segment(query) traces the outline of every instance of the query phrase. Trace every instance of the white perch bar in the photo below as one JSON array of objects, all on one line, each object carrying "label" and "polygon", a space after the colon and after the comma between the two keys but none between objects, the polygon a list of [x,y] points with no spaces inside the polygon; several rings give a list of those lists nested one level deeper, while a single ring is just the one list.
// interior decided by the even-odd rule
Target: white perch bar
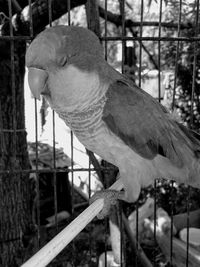
[{"label": "white perch bar", "polygon": [[[104,204],[104,200],[103,199],[99,199],[94,202],[75,219],[65,228],[48,243],[42,248],[26,262],[20,267],[42,267],[47,266],[47,264],[51,262],[73,239],[83,230],[102,209]],[[123,185],[120,178],[108,189],[111,189],[119,191],[123,188]]]}]

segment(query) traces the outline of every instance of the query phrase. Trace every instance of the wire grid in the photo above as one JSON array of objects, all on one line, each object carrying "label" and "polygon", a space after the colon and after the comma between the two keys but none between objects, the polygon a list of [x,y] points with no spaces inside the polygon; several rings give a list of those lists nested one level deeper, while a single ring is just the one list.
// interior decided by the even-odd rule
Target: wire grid
[{"label": "wire grid", "polygon": [[[100,37],[105,51],[106,60],[108,56],[108,42],[121,42],[121,51],[122,55],[121,62],[121,70],[124,74],[125,60],[125,53],[127,41],[131,41],[134,45],[136,42],[139,47],[138,60],[138,83],[141,87],[142,75],[142,61],[143,45],[145,41],[149,41],[157,43],[158,47],[158,57],[157,61],[158,69],[158,101],[162,101],[161,92],[161,46],[162,42],[167,42],[171,41],[176,43],[176,56],[174,72],[174,84],[172,110],[175,104],[175,91],[177,84],[178,61],[181,42],[191,42],[193,45],[193,70],[192,91],[190,128],[193,124],[193,110],[195,90],[197,56],[197,45],[200,40],[198,35],[199,29],[199,1],[196,1],[196,15],[195,22],[196,26],[194,35],[190,37],[181,36],[182,10],[183,1],[179,0],[179,14],[176,35],[167,37],[162,35],[162,27],[165,26],[162,20],[162,13],[164,1],[160,0],[159,22],[148,22],[144,21],[144,11],[146,3],[142,0],[140,2],[140,8],[141,12],[140,19],[138,23],[138,35],[130,37],[126,35],[126,27],[127,23],[125,11],[125,1],[121,1],[121,34],[117,36],[108,36],[108,19],[107,12],[109,3],[105,0],[105,6],[104,35]],[[72,209],[72,214],[74,214],[74,200],[75,196],[74,187],[74,173],[78,171],[87,172],[90,179],[91,177],[91,172],[96,170],[91,165],[90,159],[88,157],[88,168],[74,168],[74,138],[71,131],[71,168],[67,168],[61,169],[56,167],[56,149],[55,147],[57,134],[56,129],[55,116],[54,111],[52,118],[53,130],[52,137],[53,141],[52,145],[53,149],[53,167],[49,169],[41,169],[37,166],[39,161],[38,148],[39,141],[38,134],[38,104],[35,99],[35,140],[36,150],[35,154],[36,162],[36,170],[30,170],[25,169],[21,170],[0,170],[0,174],[17,173],[34,173],[36,176],[37,208],[37,250],[41,247],[41,234],[42,229],[40,221],[40,187],[39,180],[42,173],[48,172],[53,174],[54,202],[55,230],[53,234],[54,236],[60,229],[57,217],[58,210],[57,193],[57,173],[71,173],[71,187]],[[16,110],[15,99],[16,95],[15,88],[15,82],[14,47],[16,41],[24,40],[31,41],[34,37],[32,14],[32,1],[28,0],[30,16],[30,34],[27,36],[14,36],[12,24],[12,1],[8,0],[8,4],[10,23],[10,36],[0,36],[0,40],[8,40],[11,44],[11,59],[12,85],[13,117],[13,130],[1,129],[1,132],[12,131],[14,147],[13,155],[16,157],[16,133],[20,131],[25,131],[25,129],[18,130],[16,123]],[[88,256],[89,261],[86,266],[97,266],[98,255],[95,260],[92,251],[93,238],[90,234],[89,239],[89,245]],[[149,26],[157,26],[158,30],[158,36],[143,36],[143,28]],[[76,266],[76,261],[77,253],[75,241],[73,241],[71,247],[71,262],[69,266]],[[65,252],[55,259],[51,266],[64,266],[65,256]],[[48,0],[48,7],[49,27],[51,27],[53,22],[52,17],[53,8],[52,1]],[[172,240],[173,232],[171,231],[170,248],[170,256],[169,263],[171,267],[173,263],[173,244]],[[126,255],[122,258],[123,252],[126,247],[125,243],[121,242],[121,259],[120,266],[125,266]],[[188,189],[187,210],[187,220],[188,226],[190,216],[189,211],[190,207],[190,189]],[[186,266],[189,266],[189,231],[187,237],[187,247]],[[68,0],[68,25],[72,24],[70,13],[71,1]],[[154,209],[154,229],[156,229],[156,217],[157,203],[155,200]],[[136,241],[137,249],[139,249],[138,222],[136,225]],[[121,240],[123,240],[124,236],[122,217],[120,217]],[[108,235],[105,235],[105,242],[104,249],[106,257]],[[108,232],[108,222],[106,219],[103,223],[105,231]],[[134,262],[134,266],[139,266],[137,252]],[[138,220],[138,210],[139,204],[135,203],[137,222]],[[155,250],[153,264],[157,267],[156,254]],[[173,207],[175,204],[172,200],[171,207],[171,214],[173,215]],[[158,197],[155,189],[154,197],[156,201]],[[173,224],[173,216],[171,217],[171,230]],[[155,181],[154,188],[156,189],[158,181]],[[154,238],[156,241],[156,231],[154,231]]]}]

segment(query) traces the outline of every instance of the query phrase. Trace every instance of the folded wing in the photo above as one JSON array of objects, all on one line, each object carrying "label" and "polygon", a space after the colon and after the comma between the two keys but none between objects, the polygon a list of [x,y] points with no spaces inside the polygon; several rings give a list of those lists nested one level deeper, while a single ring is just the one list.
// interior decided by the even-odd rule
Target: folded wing
[{"label": "folded wing", "polygon": [[182,167],[185,163],[185,155],[187,154],[191,157],[198,157],[200,150],[200,143],[197,137],[199,136],[174,120],[165,108],[157,101],[138,87],[130,85],[125,80],[118,80],[110,86],[107,92],[107,101],[104,107],[103,120],[111,131],[122,139],[126,144],[143,157],[149,159],[153,159],[158,154],[168,158],[172,163],[178,167]]}]

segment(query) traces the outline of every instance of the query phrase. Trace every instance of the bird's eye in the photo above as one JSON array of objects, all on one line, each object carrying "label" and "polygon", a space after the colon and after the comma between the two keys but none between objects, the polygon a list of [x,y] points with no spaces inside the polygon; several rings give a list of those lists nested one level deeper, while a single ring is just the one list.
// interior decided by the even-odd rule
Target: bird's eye
[{"label": "bird's eye", "polygon": [[67,62],[67,56],[62,56],[59,61],[59,65],[62,66],[64,66]]}]

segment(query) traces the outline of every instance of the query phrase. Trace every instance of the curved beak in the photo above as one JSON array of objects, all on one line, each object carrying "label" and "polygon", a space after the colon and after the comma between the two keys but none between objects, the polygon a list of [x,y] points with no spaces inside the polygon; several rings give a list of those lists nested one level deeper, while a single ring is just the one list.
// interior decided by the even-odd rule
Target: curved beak
[{"label": "curved beak", "polygon": [[48,76],[47,72],[41,69],[30,67],[28,73],[28,80],[29,86],[33,95],[36,99],[40,100],[40,94],[45,91],[46,83]]}]

